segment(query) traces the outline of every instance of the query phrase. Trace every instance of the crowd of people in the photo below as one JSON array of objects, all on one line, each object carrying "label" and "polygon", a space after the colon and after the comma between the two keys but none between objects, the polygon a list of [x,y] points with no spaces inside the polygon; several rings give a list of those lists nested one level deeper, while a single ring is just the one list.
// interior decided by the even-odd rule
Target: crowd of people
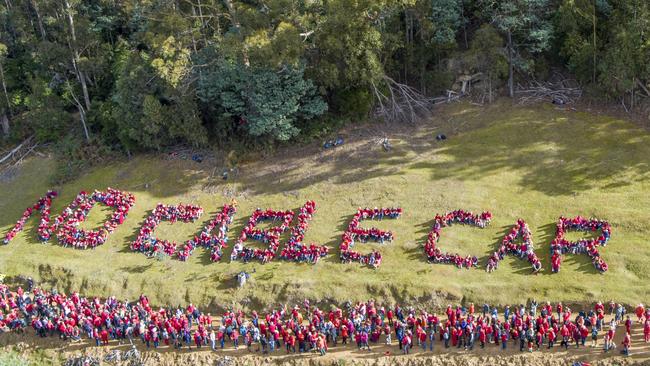
[{"label": "crowd of people", "polygon": [[442,263],[455,265],[459,268],[467,268],[478,267],[478,257],[469,255],[464,257],[457,253],[443,253],[437,245],[441,236],[442,228],[450,226],[456,223],[473,226],[481,228],[485,228],[490,222],[492,218],[492,214],[486,211],[480,214],[473,214],[471,211],[457,210],[442,215],[436,214],[433,226],[428,235],[427,241],[424,246],[425,253],[429,261],[433,263]]},{"label": "crowd of people", "polygon": [[[533,273],[538,273],[542,268],[541,262],[534,251],[532,238],[532,234],[526,222],[522,219],[518,219],[515,225],[503,239],[499,249],[490,256],[487,263],[487,272],[493,272],[498,266],[499,261],[503,260],[505,255],[509,254],[521,258],[526,258],[533,267]],[[521,244],[514,243],[519,236],[522,240]]]},{"label": "crowd of people", "polygon": [[228,229],[237,211],[237,204],[234,198],[231,203],[224,205],[221,211],[206,225],[198,236],[196,236],[185,243],[184,247],[180,250],[178,255],[180,260],[185,261],[191,256],[193,251],[198,245],[210,250],[210,258],[212,262],[220,261],[223,256],[223,248],[227,247],[228,235],[227,237]]},{"label": "crowd of people", "polygon": [[[139,339],[147,347],[201,348],[222,349],[229,343],[236,349],[241,346],[251,351],[274,352],[283,349],[288,353],[317,352],[324,355],[330,346],[349,345],[365,350],[380,344],[399,347],[402,353],[409,354],[414,347],[430,352],[439,347],[472,350],[476,347],[493,347],[505,350],[510,347],[524,351],[532,352],[543,348],[550,349],[558,345],[564,349],[586,347],[589,338],[591,347],[596,347],[601,337],[604,353],[616,348],[614,337],[620,326],[625,335],[621,344],[623,353],[629,355],[633,322],[623,305],[610,302],[609,311],[612,320],[607,320],[605,307],[600,301],[592,308],[576,312],[561,303],[553,305],[549,302],[540,305],[535,301],[501,309],[484,304],[479,310],[474,305],[447,307],[443,315],[398,305],[384,307],[372,300],[355,304],[347,303],[343,308],[333,307],[328,312],[311,305],[307,300],[300,306],[282,306],[262,316],[253,310],[250,314],[229,310],[216,320],[193,305],[175,308],[154,308],[143,294],[134,302],[116,300],[114,296],[104,299],[83,297],[77,293],[66,294],[36,288],[25,291],[20,287],[14,293],[5,285],[0,285],[0,331],[21,331],[31,326],[39,337],[56,336],[64,340],[79,340],[86,336],[98,346],[107,344],[112,340],[122,343]],[[635,310],[637,322],[643,324],[644,342],[650,342],[650,310],[639,304]]]},{"label": "crowd of people", "polygon": [[[117,190],[109,187],[106,191],[95,191],[90,194],[84,191],[80,192],[75,198],[70,205],[65,208],[61,214],[51,221],[51,207],[52,201],[58,194],[54,191],[48,191],[46,195],[38,200],[34,206],[27,208],[12,230],[5,236],[4,243],[8,244],[18,232],[22,231],[27,220],[34,212],[41,211],[41,217],[38,228],[39,238],[43,241],[48,241],[54,233],[61,245],[78,249],[84,249],[93,248],[104,243],[107,239],[109,234],[113,232],[118,225],[122,224],[135,202],[135,196],[130,193]],[[110,218],[97,230],[83,230],[78,227],[85,221],[90,211],[98,201],[114,209]]]},{"label": "crowd of people", "polygon": [[[60,243],[66,247],[70,246],[77,249],[84,249],[93,248],[104,243],[107,239],[109,234],[113,232],[118,225],[122,224],[127,216],[129,211],[133,206],[135,202],[135,196],[130,193],[117,190],[109,187],[105,192],[95,190],[91,195],[85,192],[80,192],[70,205],[64,209],[61,215],[57,216],[54,220],[53,228]],[[84,230],[79,228],[79,225],[84,222],[93,206],[99,202],[115,209],[109,219],[103,223],[102,227],[97,230]]]},{"label": "crowd of people", "polygon": [[[23,229],[26,222],[36,211],[41,213],[38,229],[38,237],[43,241],[48,241],[54,234],[63,246],[81,249],[93,248],[104,243],[117,226],[124,221],[135,202],[135,195],[108,187],[106,191],[95,191],[91,194],[81,191],[64,211],[52,220],[51,215],[52,200],[57,196],[57,191],[49,191],[32,206],[27,208],[11,230],[4,236],[3,244],[8,244]],[[175,242],[156,238],[153,232],[162,220],[190,222],[198,219],[204,211],[201,207],[193,205],[170,206],[158,204],[141,228],[137,238],[130,244],[133,250],[145,253],[150,256],[161,254],[176,256],[183,261],[187,260],[198,245],[210,249],[212,261],[219,261],[223,256],[223,250],[226,246],[228,228],[236,211],[235,204],[225,205],[220,213],[196,236],[181,247]],[[578,216],[574,218],[560,217],[557,224],[556,235],[551,244],[551,271],[559,272],[564,254],[588,254],[598,271],[607,272],[608,266],[598,251],[598,246],[605,246],[611,237],[611,226],[608,221]],[[235,245],[231,254],[231,260],[240,259],[246,261],[257,259],[264,264],[277,256],[280,245],[280,235],[289,229],[295,216],[293,211],[262,210],[258,208],[253,213]],[[376,268],[382,263],[381,253],[375,249],[366,255],[352,249],[356,242],[366,242],[370,240],[381,243],[393,241],[393,233],[376,228],[362,229],[360,222],[367,219],[399,218],[402,213],[402,208],[359,208],[343,234],[340,246],[340,258],[343,263],[358,262]],[[441,215],[437,214],[424,247],[425,254],[430,262],[453,264],[460,268],[478,267],[478,258],[472,255],[462,256],[457,253],[444,253],[438,246],[443,228],[457,223],[484,228],[490,223],[492,215],[489,211],[478,214],[462,210],[457,210]],[[291,238],[279,254],[280,258],[291,261],[315,263],[328,254],[328,247],[320,245],[303,243],[305,233],[316,210],[315,201],[309,201],[299,210],[297,223],[291,230]],[[488,259],[486,271],[491,272],[497,269],[499,262],[508,254],[527,259],[532,264],[534,274],[542,270],[541,261],[534,252],[532,236],[527,224],[520,218],[516,224],[504,238],[499,248]],[[78,227],[85,220],[93,206],[99,202],[113,208],[113,215],[97,230],[83,230]],[[601,232],[596,238],[569,241],[564,236],[565,232],[570,231]],[[249,239],[260,241],[268,246],[264,249],[246,248],[243,243]],[[280,224],[264,230],[257,228],[258,223],[269,221]],[[522,240],[521,245],[514,242],[519,236]]]},{"label": "crowd of people", "polygon": [[179,221],[184,222],[194,222],[202,216],[203,212],[203,208],[199,206],[181,204],[174,206],[165,205],[160,202],[143,224],[136,238],[131,244],[131,249],[135,251],[144,253],[148,256],[164,255],[173,256],[177,253],[178,244],[174,241],[165,240],[157,238],[154,234],[155,229],[163,220],[172,223]]},{"label": "crowd of people", "polygon": [[[606,221],[593,218],[588,219],[580,216],[571,219],[561,216],[557,222],[556,235],[551,244],[551,268],[554,273],[559,272],[562,260],[562,255],[567,253],[576,254],[587,254],[591,258],[593,265],[600,271],[605,273],[608,269],[608,265],[602,258],[597,248],[599,246],[605,246],[611,237],[611,225]],[[601,232],[599,236],[591,239],[582,239],[572,242],[564,238],[564,233],[570,230],[589,232]]]},{"label": "crowd of people", "polygon": [[308,245],[303,242],[309,223],[316,211],[316,205],[315,201],[311,200],[306,202],[304,206],[301,207],[297,216],[298,220],[297,224],[291,229],[291,236],[286,246],[280,253],[280,258],[290,261],[311,263],[316,264],[320,259],[328,254],[329,250],[328,246],[320,246],[314,243]]},{"label": "crowd of people", "polygon": [[379,251],[373,250],[368,254],[362,254],[352,249],[356,241],[365,243],[370,240],[383,244],[388,241],[389,242],[393,240],[393,233],[390,231],[386,231],[375,228],[365,229],[360,226],[360,222],[367,219],[378,220],[385,218],[398,219],[402,213],[402,208],[359,208],[354,215],[342,237],[342,241],[340,245],[340,256],[341,262],[346,263],[356,262],[376,268],[381,264],[382,257]]},{"label": "crowd of people", "polygon": [[58,196],[57,191],[48,191],[45,196],[40,198],[33,206],[27,208],[11,230],[6,234],[3,240],[3,244],[7,245],[18,233],[22,231],[27,220],[36,212],[40,212],[41,216],[38,227],[38,236],[43,241],[49,240],[51,236],[50,223],[52,200]]},{"label": "crowd of people", "polygon": [[[241,259],[245,262],[256,259],[260,260],[263,263],[267,263],[276,257],[280,244],[280,235],[284,232],[288,230],[294,217],[294,212],[290,210],[284,211],[277,211],[269,209],[265,210],[259,208],[254,211],[233,248],[231,255],[231,260]],[[243,243],[249,239],[259,241],[267,245],[267,248],[263,249],[245,247]],[[267,229],[263,229],[257,228],[258,223],[270,221],[275,225]]]}]

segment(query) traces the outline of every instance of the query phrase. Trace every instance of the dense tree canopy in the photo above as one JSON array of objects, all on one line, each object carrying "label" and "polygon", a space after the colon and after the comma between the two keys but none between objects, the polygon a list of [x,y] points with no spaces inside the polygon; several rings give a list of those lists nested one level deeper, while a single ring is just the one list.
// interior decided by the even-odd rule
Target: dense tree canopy
[{"label": "dense tree canopy", "polygon": [[643,103],[649,92],[650,66],[650,3],[643,0],[247,0],[124,0],[8,0],[0,3],[0,132],[4,142],[17,142],[32,134],[41,142],[62,140],[105,147],[116,152],[158,150],[178,143],[187,145],[273,143],[296,139],[307,131],[326,130],[329,123],[366,118],[382,93],[388,93],[387,79],[433,97],[449,89],[460,75],[481,72],[486,78],[483,87],[491,101],[496,93],[513,94],[517,81],[545,78],[551,68],[570,73],[596,96],[621,99],[631,107]]}]

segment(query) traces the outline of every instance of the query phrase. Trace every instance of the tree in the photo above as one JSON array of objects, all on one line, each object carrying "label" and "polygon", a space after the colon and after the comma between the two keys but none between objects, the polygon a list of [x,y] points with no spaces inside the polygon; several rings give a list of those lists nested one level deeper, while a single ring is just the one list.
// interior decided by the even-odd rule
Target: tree
[{"label": "tree", "polygon": [[607,94],[611,96],[623,96],[622,102],[625,107],[624,95],[629,94],[630,98],[629,107],[634,108],[636,104],[637,90],[640,86],[643,94],[649,95],[646,85],[650,79],[650,46],[647,39],[647,35],[650,31],[650,5],[647,1],[635,0],[618,2],[612,10],[609,31],[609,38],[603,49],[602,61],[599,65],[599,81],[605,89]]},{"label": "tree", "polygon": [[499,31],[506,35],[506,47],[508,62],[508,92],[510,97],[514,97],[514,70],[515,66],[525,70],[527,66],[526,54],[539,54],[550,47],[550,41],[553,34],[553,29],[550,22],[550,0],[480,0],[482,10]]},{"label": "tree", "polygon": [[[85,112],[91,109],[90,95],[89,95],[85,73],[80,66],[81,57],[81,53],[79,49],[79,42],[76,36],[77,32],[75,28],[74,16],[76,11],[71,4],[71,0],[63,0],[64,12],[67,19],[69,37],[67,41],[71,56],[71,62],[73,70],[82,90],[84,103],[85,103],[85,111],[80,108],[80,114],[85,117]],[[86,119],[82,116],[82,120]],[[73,4],[78,6],[78,3]]]},{"label": "tree", "polygon": [[2,130],[4,135],[9,135],[10,131],[9,120],[9,116],[11,116],[11,104],[7,90],[7,85],[5,77],[4,65],[6,58],[8,50],[5,44],[0,43],[0,79],[6,104],[5,103],[4,110],[0,122]]},{"label": "tree", "polygon": [[431,8],[432,12],[431,17],[434,27],[432,39],[435,44],[445,45],[446,44],[455,43],[456,34],[461,24],[462,5],[462,0],[431,0]]},{"label": "tree", "polygon": [[207,143],[206,133],[197,114],[197,107],[193,100],[191,95],[182,95],[159,77],[144,54],[134,51],[129,54],[121,65],[115,89],[113,111],[113,122],[117,127],[117,136],[122,145],[127,151],[153,149],[158,150],[173,143],[183,142],[198,146],[203,145]]},{"label": "tree", "polygon": [[309,120],[321,115],[327,110],[327,105],[316,92],[314,84],[309,80],[304,78],[304,64],[297,67],[286,65],[277,70],[254,66],[249,66],[234,60],[221,59],[202,71],[198,86],[198,95],[202,102],[209,110],[217,112],[226,124],[239,124],[250,136],[269,138],[273,140],[286,141],[296,136],[300,131],[296,126],[297,121]]},{"label": "tree", "polygon": [[498,31],[488,24],[484,24],[476,32],[472,41],[470,51],[473,67],[484,74],[487,80],[488,99],[491,103],[493,99],[492,93],[493,87],[493,81],[498,79],[508,74],[508,65],[507,60],[504,56],[502,51],[503,47],[503,38],[499,35]]},{"label": "tree", "polygon": [[384,73],[381,61],[382,35],[374,23],[381,20],[381,15],[383,2],[371,0],[332,0],[324,3],[323,11],[325,15],[318,24],[319,29],[314,38],[314,43],[317,49],[311,58],[308,73],[321,85],[331,90],[344,90],[350,88],[369,88],[372,83],[380,81]]},{"label": "tree", "polygon": [[599,35],[599,29],[598,25],[607,22],[612,10],[609,0],[563,0],[555,14],[555,27],[560,46],[560,54],[567,58],[569,70],[574,72],[579,80],[595,84],[598,77],[598,62],[603,42],[598,43]]},{"label": "tree", "polygon": [[42,80],[33,77],[29,79],[30,91],[25,100],[25,104],[27,108],[26,112],[19,117],[19,121],[23,128],[27,130],[29,134],[35,134],[36,138],[39,142],[55,142],[66,133],[72,122],[72,118],[70,114],[65,112],[66,103],[64,99],[59,96]]}]

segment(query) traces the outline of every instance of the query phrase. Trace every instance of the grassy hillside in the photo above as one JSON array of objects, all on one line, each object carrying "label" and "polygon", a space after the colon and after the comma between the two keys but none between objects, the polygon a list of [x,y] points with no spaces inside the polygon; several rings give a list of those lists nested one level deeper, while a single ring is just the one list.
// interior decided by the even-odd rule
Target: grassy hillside
[{"label": "grassy hillside", "polygon": [[[522,107],[502,103],[486,108],[462,104],[445,107],[428,123],[418,127],[363,126],[346,132],[347,142],[342,148],[324,152],[316,145],[280,151],[276,156],[242,165],[237,177],[223,182],[214,166],[186,161],[143,157],[96,169],[64,187],[48,187],[48,177],[53,168],[52,160],[37,158],[28,161],[17,175],[0,179],[0,232],[6,233],[23,211],[50,188],[60,189],[61,197],[55,200],[53,212],[57,213],[81,190],[101,189],[110,186],[135,193],[137,200],[131,214],[103,246],[91,251],[68,250],[53,243],[40,244],[36,238],[35,219],[29,220],[26,229],[10,245],[0,247],[0,273],[31,275],[38,281],[66,290],[75,289],[94,295],[114,294],[131,299],[145,292],[156,303],[178,304],[188,302],[225,306],[237,303],[257,307],[306,298],[339,302],[373,297],[389,301],[414,301],[440,303],[455,301],[514,303],[530,298],[571,301],[615,300],[633,303],[648,299],[650,271],[650,229],[650,134],[631,123],[598,115],[557,110],[550,106]],[[213,213],[233,196],[241,203],[230,234],[233,241],[255,208],[295,209],[311,198],[320,206],[305,239],[331,246],[331,254],[316,266],[278,261],[267,264],[234,262],[210,263],[208,252],[198,248],[189,262],[168,259],[158,261],[130,251],[129,243],[157,202],[202,204],[207,214],[194,224],[162,224],[157,231],[159,237],[183,241],[198,233]],[[401,206],[405,212],[400,220],[385,220],[377,226],[394,231],[397,240],[380,248],[385,260],[378,270],[338,263],[338,243],[349,219],[359,206]],[[560,274],[549,273],[549,244],[554,235],[556,218],[562,214],[592,216],[607,219],[613,224],[613,239],[601,252],[611,269],[599,275],[586,256],[566,256]],[[485,230],[456,226],[444,230],[440,246],[449,251],[478,255],[482,269],[460,270],[452,266],[427,264],[422,247],[435,214],[458,208],[493,211],[494,222]],[[537,253],[543,260],[545,272],[531,276],[528,262],[508,257],[492,275],[483,270],[488,256],[518,217],[526,219],[533,232]],[[249,286],[236,290],[233,275],[243,269],[256,271]],[[92,227],[105,219],[108,211],[95,208],[84,227]],[[385,153],[375,141],[385,134],[391,138],[395,150]],[[450,139],[439,144],[433,137],[443,131]],[[367,250],[380,244],[358,244],[358,250]],[[578,239],[581,234],[572,232],[570,238]]]}]

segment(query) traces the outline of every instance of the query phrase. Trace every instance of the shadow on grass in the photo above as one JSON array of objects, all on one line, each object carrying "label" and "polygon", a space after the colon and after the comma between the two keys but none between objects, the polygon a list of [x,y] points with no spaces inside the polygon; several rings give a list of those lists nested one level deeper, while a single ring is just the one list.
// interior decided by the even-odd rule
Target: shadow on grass
[{"label": "shadow on grass", "polygon": [[[500,171],[514,170],[522,175],[520,186],[552,196],[564,196],[596,187],[606,180],[616,180],[604,187],[623,187],[644,179],[650,171],[650,165],[639,158],[650,154],[650,137],[619,122],[598,120],[594,123],[588,123],[581,119],[569,119],[555,118],[549,121],[540,120],[541,115],[522,110],[512,112],[510,117],[485,128],[472,131],[456,139],[451,138],[440,153],[450,157],[444,161],[420,162],[410,165],[411,169],[429,170],[433,179],[453,178],[462,180],[479,178]],[[639,178],[631,180],[622,178],[622,173],[632,171]]]},{"label": "shadow on grass", "polygon": [[[382,176],[403,175],[402,168],[430,171],[433,180],[449,178],[462,180],[477,179],[501,171],[516,171],[521,174],[521,187],[554,196],[566,196],[601,185],[606,188],[620,188],[645,179],[650,172],[650,165],[643,159],[650,154],[650,136],[623,122],[599,117],[588,121],[586,116],[579,116],[548,110],[529,108],[507,109],[495,115],[490,122],[481,121],[485,118],[478,113],[469,114],[457,126],[446,124],[449,139],[442,143],[436,142],[431,135],[439,126],[419,126],[406,132],[390,134],[403,139],[404,143],[389,153],[383,152],[374,141],[369,141],[354,148],[319,152],[318,173],[312,174],[294,161],[296,157],[314,153],[313,148],[298,148],[302,155],[296,153],[274,158],[274,163],[283,166],[282,170],[271,170],[253,174],[247,182],[256,193],[279,193],[290,190],[297,190],[324,181],[340,184],[363,181]],[[447,157],[408,164],[407,156],[434,154]],[[638,178],[630,180],[624,173],[633,172]],[[469,128],[455,128],[460,124]],[[458,135],[459,130],[469,131]]]}]

